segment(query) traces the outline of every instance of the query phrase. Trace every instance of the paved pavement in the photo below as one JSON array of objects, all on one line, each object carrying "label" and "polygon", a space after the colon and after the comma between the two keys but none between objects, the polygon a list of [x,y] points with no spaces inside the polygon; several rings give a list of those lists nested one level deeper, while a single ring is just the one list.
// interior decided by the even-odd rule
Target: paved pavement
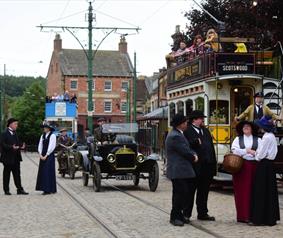
[{"label": "paved pavement", "polygon": [[[171,206],[171,184],[165,177],[161,175],[158,189],[154,193],[149,191],[147,180],[141,181],[141,185],[137,188],[133,187],[131,181],[122,181],[110,180],[103,183],[103,187],[101,193],[94,193],[91,180],[88,187],[82,186],[81,172],[77,172],[75,180],[64,178],[57,178],[58,183],[84,205],[91,213],[95,215],[119,237],[218,237],[283,237],[283,223],[273,227],[255,227],[237,223],[235,217],[234,198],[231,190],[215,190],[210,193],[209,202],[210,214],[216,216],[217,222],[201,222],[197,220],[195,209],[192,217],[193,225],[186,225],[182,227],[174,227],[169,224],[169,213]],[[58,194],[43,196],[34,190],[36,178],[37,168],[31,159],[37,161],[36,154],[27,154],[22,164],[22,179],[24,188],[31,193],[27,196],[20,196],[16,195],[8,196],[0,195],[0,237],[100,237],[109,237],[97,222],[88,215],[58,186]],[[129,193],[153,204],[164,211],[159,210],[123,193],[119,192],[109,185],[118,185],[122,190],[126,189]],[[283,188],[280,188],[281,218],[283,213]],[[14,186],[11,181],[11,192],[15,194]],[[0,181],[2,185],[2,176]]]}]

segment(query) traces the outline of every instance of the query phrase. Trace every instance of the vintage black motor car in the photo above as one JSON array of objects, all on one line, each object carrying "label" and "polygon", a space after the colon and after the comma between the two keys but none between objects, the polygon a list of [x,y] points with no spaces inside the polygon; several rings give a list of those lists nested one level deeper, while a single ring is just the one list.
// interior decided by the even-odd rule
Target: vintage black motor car
[{"label": "vintage black motor car", "polygon": [[102,132],[107,134],[108,141],[107,141],[102,144],[95,142],[95,138],[88,138],[88,148],[89,146],[88,156],[84,156],[83,163],[83,185],[87,186],[90,178],[92,178],[94,191],[99,192],[101,188],[101,179],[132,180],[134,186],[138,186],[140,179],[148,179],[149,189],[154,192],[157,189],[159,178],[158,156],[154,155],[146,156],[138,152],[138,146],[134,139],[134,135],[138,130],[138,125],[135,123],[122,123],[118,124],[104,124]]}]

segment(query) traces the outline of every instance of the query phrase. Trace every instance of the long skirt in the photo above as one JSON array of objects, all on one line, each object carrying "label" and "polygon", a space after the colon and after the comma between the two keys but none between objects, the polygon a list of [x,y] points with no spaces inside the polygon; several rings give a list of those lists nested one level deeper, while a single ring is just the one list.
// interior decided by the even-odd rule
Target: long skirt
[{"label": "long skirt", "polygon": [[55,164],[55,158],[54,154],[52,154],[48,156],[46,160],[40,160],[37,178],[36,186],[36,190],[43,191],[49,193],[55,193],[57,192],[56,183]]},{"label": "long skirt", "polygon": [[251,192],[256,170],[257,162],[253,161],[244,160],[243,166],[239,172],[233,175],[234,196],[237,215],[237,221],[240,222],[249,222],[250,218],[250,210]]},{"label": "long skirt", "polygon": [[276,225],[276,221],[280,220],[280,215],[277,186],[275,170],[274,171],[273,161],[266,159],[262,159],[258,164],[255,176],[254,185],[253,185],[251,201],[251,222],[256,225],[267,225],[271,226]]}]

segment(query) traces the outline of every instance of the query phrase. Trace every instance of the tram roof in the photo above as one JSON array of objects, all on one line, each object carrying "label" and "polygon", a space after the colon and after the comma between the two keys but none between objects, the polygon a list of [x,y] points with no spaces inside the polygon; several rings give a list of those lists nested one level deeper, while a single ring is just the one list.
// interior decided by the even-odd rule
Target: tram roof
[{"label": "tram roof", "polygon": [[149,113],[145,114],[145,115],[138,118],[138,121],[151,120],[157,120],[164,119],[168,119],[168,106],[164,106],[166,107],[161,107],[156,109]]}]

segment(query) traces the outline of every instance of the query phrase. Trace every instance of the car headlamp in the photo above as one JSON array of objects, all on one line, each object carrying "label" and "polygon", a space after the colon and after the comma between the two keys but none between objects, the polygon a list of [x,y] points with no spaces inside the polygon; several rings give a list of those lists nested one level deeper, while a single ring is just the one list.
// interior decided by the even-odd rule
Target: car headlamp
[{"label": "car headlamp", "polygon": [[107,157],[108,162],[110,163],[114,163],[116,159],[114,154],[109,154]]},{"label": "car headlamp", "polygon": [[139,153],[138,154],[136,158],[139,163],[141,163],[145,160],[145,156],[143,154]]}]

